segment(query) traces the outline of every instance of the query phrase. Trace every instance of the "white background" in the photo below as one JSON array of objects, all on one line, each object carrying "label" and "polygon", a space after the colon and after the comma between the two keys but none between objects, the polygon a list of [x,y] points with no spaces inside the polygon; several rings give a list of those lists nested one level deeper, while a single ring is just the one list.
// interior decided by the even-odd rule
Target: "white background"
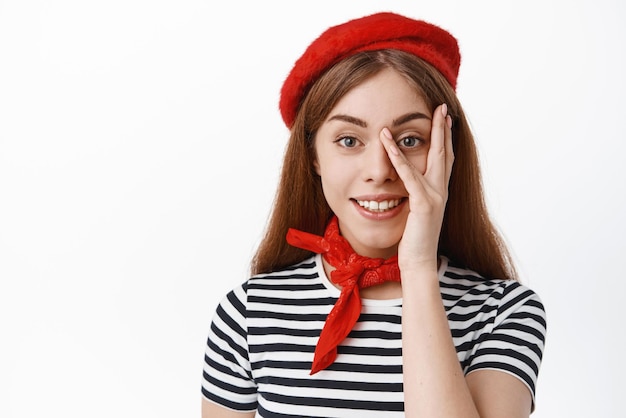
[{"label": "white background", "polygon": [[278,94],[282,81],[301,52],[326,27],[375,11],[390,10],[438,23],[458,37],[463,55],[458,91],[478,140],[490,208],[519,262],[522,280],[540,294],[548,312],[548,340],[538,386],[536,417],[617,417],[623,401],[623,321],[625,214],[623,157],[625,153],[626,7],[617,0],[493,2],[473,1],[278,1],[122,0],[92,1],[0,0],[0,416],[7,418],[38,417],[199,417],[201,371],[205,339],[213,309],[224,294],[246,278],[249,260],[260,237],[271,203],[287,133],[278,113]]}]

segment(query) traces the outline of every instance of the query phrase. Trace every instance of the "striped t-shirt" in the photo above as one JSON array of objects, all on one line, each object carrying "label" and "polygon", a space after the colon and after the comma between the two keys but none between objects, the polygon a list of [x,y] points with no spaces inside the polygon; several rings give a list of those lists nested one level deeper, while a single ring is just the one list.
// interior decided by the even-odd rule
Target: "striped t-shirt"
[{"label": "striped t-shirt", "polygon": [[[328,280],[324,272],[321,257],[317,255],[282,271],[255,276],[229,293],[218,306],[211,325],[207,344],[201,393],[208,400],[237,411],[257,411],[257,417],[381,417],[404,417],[401,329],[401,299],[385,300],[363,299],[361,316],[352,331],[339,347],[336,361],[326,369],[311,376],[310,371],[314,350],[325,320],[341,292]],[[507,280],[487,280],[442,258],[439,273],[441,292],[459,361],[465,374],[481,369],[497,369],[519,378],[529,389],[533,397],[544,346],[546,327],[544,306],[534,292],[518,282]]]}]

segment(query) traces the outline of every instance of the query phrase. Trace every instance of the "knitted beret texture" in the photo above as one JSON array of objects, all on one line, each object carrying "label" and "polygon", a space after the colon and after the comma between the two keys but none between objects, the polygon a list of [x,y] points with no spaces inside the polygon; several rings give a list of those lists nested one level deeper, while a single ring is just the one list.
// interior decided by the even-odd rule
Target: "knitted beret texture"
[{"label": "knitted beret texture", "polygon": [[300,104],[314,82],[328,69],[341,60],[359,52],[386,49],[396,49],[418,56],[435,67],[455,89],[461,59],[457,41],[450,33],[439,27],[421,20],[416,20],[390,12],[381,12],[349,21],[329,28],[310,44],[301,57],[297,60],[282,87],[279,106],[284,123],[290,128],[294,121]]}]

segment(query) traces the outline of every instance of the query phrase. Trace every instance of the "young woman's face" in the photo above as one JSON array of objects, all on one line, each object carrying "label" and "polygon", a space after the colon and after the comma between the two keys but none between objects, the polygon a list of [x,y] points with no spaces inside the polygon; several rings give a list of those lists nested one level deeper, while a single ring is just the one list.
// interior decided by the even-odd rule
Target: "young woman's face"
[{"label": "young woman's face", "polygon": [[406,190],[390,161],[380,139],[382,129],[387,127],[403,152],[417,170],[424,174],[429,146],[432,115],[424,100],[403,76],[390,68],[379,73],[351,90],[337,103],[319,129],[315,138],[316,159],[314,163],[317,174],[321,176],[323,191],[329,206],[338,217],[341,233],[350,243],[356,252],[365,256],[387,258],[397,253],[397,246],[403,233],[409,209]]}]

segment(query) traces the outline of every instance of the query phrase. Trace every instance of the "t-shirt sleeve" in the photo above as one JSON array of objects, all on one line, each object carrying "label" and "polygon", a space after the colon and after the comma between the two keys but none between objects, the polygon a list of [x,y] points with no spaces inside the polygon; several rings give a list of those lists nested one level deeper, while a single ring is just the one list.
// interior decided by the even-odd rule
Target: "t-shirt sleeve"
[{"label": "t-shirt sleeve", "polygon": [[210,328],[205,351],[202,385],[202,394],[208,400],[232,410],[241,411],[254,411],[257,407],[257,388],[252,376],[248,353],[246,315],[246,294],[247,286],[244,284],[227,294],[216,309]]},{"label": "t-shirt sleeve", "polygon": [[530,390],[534,405],[536,385],[544,348],[546,333],[546,316],[544,307],[538,295],[530,289],[516,282],[507,282],[502,291],[498,310],[491,331],[485,334],[476,348],[466,373],[482,369],[494,369],[508,373],[520,379]]}]

